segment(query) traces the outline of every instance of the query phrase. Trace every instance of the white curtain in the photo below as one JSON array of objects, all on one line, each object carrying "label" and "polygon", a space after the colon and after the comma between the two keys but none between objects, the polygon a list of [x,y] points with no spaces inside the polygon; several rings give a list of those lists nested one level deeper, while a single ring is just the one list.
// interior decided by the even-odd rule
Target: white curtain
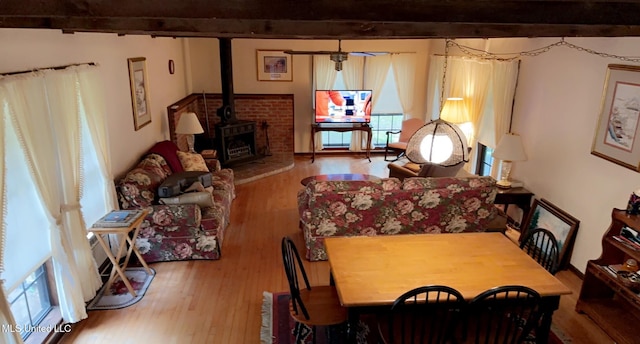
[{"label": "white curtain", "polygon": [[[493,68],[492,85],[493,90],[494,128],[495,128],[493,145],[488,143],[491,147],[495,148],[503,135],[509,132],[510,124],[511,126],[513,100],[515,95],[516,86],[518,77],[519,61],[510,61],[506,62],[500,61],[492,61]],[[491,171],[491,175],[497,178],[499,167],[499,163],[493,163]]]},{"label": "white curtain", "polygon": [[[313,55],[313,76],[315,83],[315,90],[328,90],[332,88],[335,82],[337,72],[335,69],[335,63],[329,59],[327,55]],[[317,132],[315,138],[315,150],[318,151],[324,148],[322,140],[322,132]]]},{"label": "white curtain", "polygon": [[[361,56],[350,56],[347,62],[343,66],[342,75],[346,88],[350,90],[358,90],[363,88],[364,69],[365,57]],[[361,131],[351,131],[351,140],[349,148],[350,151],[359,152],[364,151],[363,142],[366,146],[366,134]]]},{"label": "white curtain", "polygon": [[[5,187],[5,164],[2,157],[0,160],[0,274],[4,273],[4,266],[5,228],[4,213],[7,201]],[[11,311],[7,298],[4,291],[4,281],[0,279],[0,324],[9,324],[15,327],[16,323]],[[18,331],[3,331],[0,335],[0,342],[10,344],[18,344],[23,342]],[[5,119],[4,112],[0,112],[0,131],[4,136],[5,124]],[[3,96],[5,94],[0,86],[0,106],[4,107],[8,100]],[[0,141],[0,153],[4,158],[5,152],[5,142],[4,137]]]},{"label": "white curtain", "polygon": [[391,55],[378,55],[380,56],[366,57],[365,72],[366,77],[364,81],[364,88],[372,90],[374,95],[372,98],[372,109],[374,109],[378,99],[382,97],[381,92],[386,79],[391,62]]},{"label": "white curtain", "polygon": [[[444,99],[448,97],[462,97],[468,110],[472,129],[467,135],[469,147],[475,147],[477,140],[477,135],[488,98],[489,90],[492,78],[492,65],[490,61],[470,59],[459,57],[448,57],[444,91]],[[445,57],[441,56],[432,56],[431,64],[440,64],[429,69],[445,72],[444,65]],[[439,85],[442,85],[442,74],[438,78],[430,79]],[[473,161],[464,167],[467,171],[473,165]],[[440,108],[440,98],[433,102]]]},{"label": "white curtain", "polygon": [[[69,302],[60,309],[66,308],[67,316],[62,317],[74,322],[86,318],[85,302],[91,300],[95,295],[95,291],[100,288],[101,282],[96,264],[87,238],[86,225],[82,216],[80,202],[82,186],[81,155],[81,110],[80,105],[82,101],[78,79],[77,67],[71,67],[60,71],[45,71],[46,90],[49,103],[50,119],[54,128],[59,163],[61,195],[62,199],[61,212],[62,225],[60,236],[60,245],[52,245],[53,253],[55,274],[57,283],[63,286],[62,291],[64,298]],[[81,294],[81,298],[74,294]]]},{"label": "white curtain", "polygon": [[473,60],[456,57],[450,57],[447,73],[447,77],[450,81],[449,88],[449,96],[453,97],[460,96],[464,98],[472,125],[473,131],[468,139],[469,147],[475,147],[477,133],[483,113],[490,85],[492,67],[490,62],[486,61]]},{"label": "white curtain", "polygon": [[82,99],[81,94],[92,90],[79,91],[80,83],[78,75],[85,68],[69,68],[57,71],[49,70],[16,77],[10,82],[3,84],[3,91],[6,95],[10,110],[9,114],[14,125],[18,139],[22,147],[39,196],[45,209],[51,235],[52,260],[61,313],[65,322],[77,322],[87,317],[85,306],[85,302],[93,298],[101,283],[86,235],[86,225],[80,212],[81,182],[81,151],[80,130],[81,102],[88,99]]},{"label": "white curtain", "polygon": [[391,63],[396,84],[397,92],[403,109],[404,119],[413,118],[414,96],[417,59],[416,54],[412,53],[408,53],[404,54],[391,54]]},{"label": "white curtain", "polygon": [[112,172],[108,138],[106,106],[103,94],[105,94],[98,69],[94,67],[77,67],[77,72],[80,92],[86,118],[93,142],[97,150],[98,160],[104,178],[105,192],[105,204],[110,205],[113,210],[118,208],[114,179]]}]

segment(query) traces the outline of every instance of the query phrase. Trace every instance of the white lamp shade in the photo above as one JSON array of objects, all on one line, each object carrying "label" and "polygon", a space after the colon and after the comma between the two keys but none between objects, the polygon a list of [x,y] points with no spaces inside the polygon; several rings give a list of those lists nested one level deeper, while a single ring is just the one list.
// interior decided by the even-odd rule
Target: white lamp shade
[{"label": "white lamp shade", "polygon": [[452,141],[450,137],[445,135],[433,135],[429,134],[424,138],[420,144],[420,152],[424,160],[428,161],[435,164],[440,164],[450,158],[453,152],[453,145]]},{"label": "white lamp shade", "polygon": [[523,161],[528,160],[523,147],[521,138],[518,134],[509,133],[504,135],[503,135],[498,144],[492,155],[493,157],[501,160],[510,161]]},{"label": "white lamp shade", "polygon": [[178,134],[199,134],[204,133],[203,127],[201,125],[195,112],[189,112],[187,113],[183,113],[180,118],[177,126],[175,132]]},{"label": "white lamp shade", "polygon": [[405,153],[407,158],[411,161],[418,164],[433,163],[443,166],[452,166],[462,162],[468,162],[467,140],[459,127],[442,119],[438,119],[428,123],[416,131],[413,136],[409,139]]},{"label": "white lamp shade", "polygon": [[463,98],[447,98],[444,104],[442,111],[440,115],[440,119],[441,119],[454,124],[459,124],[463,123],[470,122],[469,116],[466,105]]}]

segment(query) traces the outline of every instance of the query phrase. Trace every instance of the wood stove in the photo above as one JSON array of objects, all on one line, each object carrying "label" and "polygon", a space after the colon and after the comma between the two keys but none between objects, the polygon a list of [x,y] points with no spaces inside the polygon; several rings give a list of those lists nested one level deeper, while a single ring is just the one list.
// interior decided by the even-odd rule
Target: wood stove
[{"label": "wood stove", "polygon": [[219,38],[220,53],[222,97],[223,105],[216,111],[221,120],[215,127],[215,133],[216,145],[218,148],[220,161],[223,165],[227,166],[238,163],[245,162],[258,158],[256,150],[256,122],[239,120],[236,118],[234,99],[232,70],[231,39],[227,38]]},{"label": "wood stove", "polygon": [[256,122],[250,121],[243,121],[237,120],[232,123],[221,123],[215,127],[215,135],[217,142],[219,157],[222,164],[229,165],[252,160],[257,159],[256,148]]}]

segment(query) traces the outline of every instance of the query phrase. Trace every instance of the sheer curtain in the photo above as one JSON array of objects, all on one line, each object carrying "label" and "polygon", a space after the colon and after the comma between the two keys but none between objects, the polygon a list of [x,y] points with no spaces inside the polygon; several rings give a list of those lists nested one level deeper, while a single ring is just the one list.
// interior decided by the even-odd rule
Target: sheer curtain
[{"label": "sheer curtain", "polygon": [[391,54],[391,64],[393,69],[393,73],[395,78],[398,95],[403,109],[404,119],[408,119],[414,117],[413,111],[416,69],[417,59],[416,54],[412,53],[408,54]]},{"label": "sheer curtain", "polygon": [[[86,226],[81,212],[80,201],[82,194],[81,148],[83,143],[80,136],[81,118],[85,113],[81,104],[87,102],[87,107],[97,109],[105,102],[97,101],[93,106],[89,102],[102,96],[93,93],[91,97],[87,93],[97,89],[81,89],[81,78],[86,83],[95,73],[88,72],[83,79],[78,76],[95,67],[81,67],[62,70],[50,70],[17,76],[2,84],[2,90],[6,97],[6,108],[21,146],[49,224],[46,229],[51,236],[52,261],[61,314],[65,322],[77,322],[87,317],[85,302],[92,299],[101,282],[86,235]],[[104,110],[93,115],[104,116]]]},{"label": "sheer curtain", "polygon": [[464,98],[472,125],[473,129],[471,135],[468,139],[469,147],[475,147],[477,134],[480,123],[489,91],[492,69],[491,63],[487,61],[474,60],[456,57],[450,57],[447,73],[447,77],[450,81],[449,88],[449,96],[460,96]]},{"label": "sheer curtain", "polygon": [[[492,87],[493,89],[494,126],[495,128],[493,145],[491,145],[494,149],[503,135],[509,132],[510,124],[511,126],[513,99],[514,99],[519,69],[519,65],[520,61],[492,61],[493,69]],[[491,169],[491,175],[497,177],[500,164],[494,163]]]},{"label": "sheer curtain", "polygon": [[108,137],[107,133],[106,110],[106,105],[103,94],[105,94],[98,69],[94,67],[84,66],[79,66],[77,70],[79,89],[86,119],[97,155],[103,178],[105,202],[112,209],[118,208],[114,179],[112,172]]},{"label": "sheer curtain", "polygon": [[[342,71],[343,80],[347,89],[354,90],[362,89],[363,85],[365,58],[362,56],[350,56]],[[351,131],[351,140],[349,148],[350,151],[360,152],[364,150],[366,143],[366,136],[364,132],[360,131]]]},{"label": "sheer curtain", "polygon": [[[97,289],[102,285],[96,264],[88,241],[86,237],[86,225],[82,216],[80,202],[82,186],[81,155],[81,118],[84,114],[80,107],[82,100],[81,93],[79,88],[77,68],[71,67],[60,71],[44,71],[47,96],[49,103],[50,117],[55,133],[59,163],[61,194],[62,199],[61,212],[62,225],[60,235],[60,246],[53,245],[55,277],[58,283],[63,285],[62,292],[68,302],[66,306],[68,315],[65,319],[81,320],[86,317],[84,303],[92,299]],[[80,292],[82,299],[70,294]],[[79,281],[79,285],[72,281]]]},{"label": "sheer curtain", "polygon": [[379,98],[384,97],[384,96],[378,92],[382,89],[386,79],[391,62],[391,55],[383,55],[368,57],[366,58],[365,69],[365,73],[366,77],[364,81],[364,88],[373,90],[372,105],[372,109],[374,108]]},{"label": "sheer curtain", "polygon": [[[5,233],[5,223],[4,219],[7,199],[5,189],[5,165],[3,157],[0,161],[0,274],[4,273],[4,265]],[[7,324],[15,326],[16,324],[4,291],[5,288],[3,280],[0,280],[0,324]],[[0,338],[0,342],[11,344],[23,343],[18,331],[2,331]],[[3,110],[0,113],[0,133],[4,134],[6,117]],[[0,86],[0,106],[3,107],[7,104],[7,100],[3,96],[4,92],[2,86]],[[5,150],[5,142],[4,138],[0,140],[0,153],[4,158]]]},{"label": "sheer curtain", "polygon": [[[327,55],[313,55],[313,77],[315,81],[315,90],[327,90],[332,88],[335,82],[337,72],[335,69],[335,63],[329,59]],[[319,151],[324,148],[322,140],[322,132],[317,132],[315,139],[315,150]]]},{"label": "sheer curtain", "polygon": [[[448,97],[463,97],[471,120],[472,129],[467,138],[469,147],[475,147],[477,140],[478,132],[487,101],[492,78],[492,66],[490,61],[469,59],[455,56],[453,57],[448,57],[444,93],[444,99]],[[445,57],[441,56],[432,56],[430,70],[430,74],[435,71],[441,73],[438,75],[430,75],[430,84],[431,88],[434,92],[432,96],[433,111],[439,113],[440,105],[440,94],[442,82],[442,75],[445,71],[444,66]],[[465,165],[467,171],[473,163]],[[437,96],[435,91],[438,91]]]}]

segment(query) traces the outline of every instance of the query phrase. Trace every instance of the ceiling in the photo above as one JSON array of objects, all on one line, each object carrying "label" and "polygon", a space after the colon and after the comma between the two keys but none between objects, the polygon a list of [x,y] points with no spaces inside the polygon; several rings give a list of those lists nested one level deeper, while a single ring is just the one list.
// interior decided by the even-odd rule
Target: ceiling
[{"label": "ceiling", "polygon": [[633,0],[606,1],[542,0],[343,0],[216,0],[62,0],[58,1],[36,0],[1,0],[0,5],[0,28],[24,28],[59,29],[65,32],[108,32],[122,34],[142,34],[156,36],[188,37],[348,39],[425,38],[559,37],[595,37],[640,36],[640,2]]}]

